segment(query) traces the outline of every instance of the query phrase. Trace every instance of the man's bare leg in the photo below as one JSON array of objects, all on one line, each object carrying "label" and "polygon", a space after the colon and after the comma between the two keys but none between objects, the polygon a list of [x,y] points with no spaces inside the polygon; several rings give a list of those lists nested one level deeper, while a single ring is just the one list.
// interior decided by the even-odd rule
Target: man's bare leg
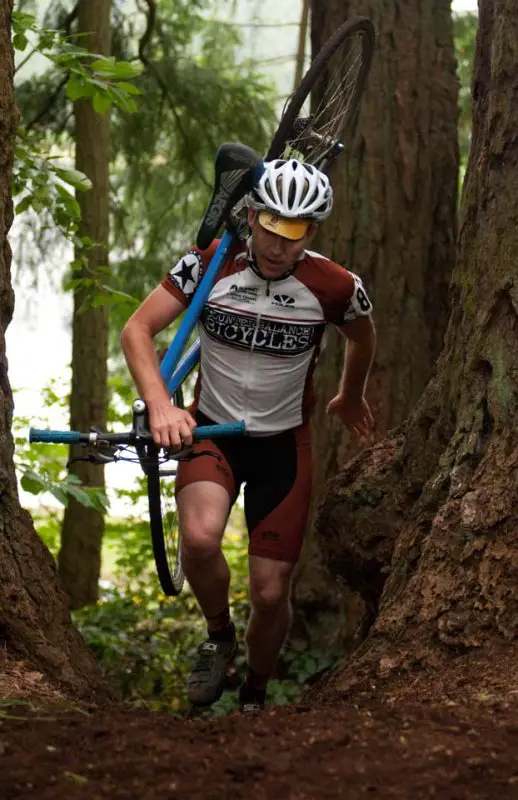
[{"label": "man's bare leg", "polygon": [[200,481],[186,486],[180,491],[177,500],[181,538],[182,558],[185,574],[206,618],[209,638],[198,647],[198,657],[188,681],[188,697],[193,706],[209,706],[221,696],[228,667],[235,655],[237,647],[234,624],[230,622],[229,603],[230,570],[221,550],[221,542],[230,507],[229,495],[223,487],[211,481]]},{"label": "man's bare leg", "polygon": [[221,543],[230,508],[230,501],[227,491],[221,486],[211,481],[200,481],[186,486],[178,494],[177,503],[181,536],[182,560],[184,571],[190,586],[208,622],[209,631],[211,627],[211,621],[227,608],[230,578],[229,568],[221,549]]},{"label": "man's bare leg", "polygon": [[274,668],[291,623],[290,585],[294,564],[256,556],[250,556],[250,597],[252,608],[246,634],[248,673],[241,691],[240,700],[242,705],[248,689],[250,698],[256,697],[264,702],[266,687],[270,676]]}]

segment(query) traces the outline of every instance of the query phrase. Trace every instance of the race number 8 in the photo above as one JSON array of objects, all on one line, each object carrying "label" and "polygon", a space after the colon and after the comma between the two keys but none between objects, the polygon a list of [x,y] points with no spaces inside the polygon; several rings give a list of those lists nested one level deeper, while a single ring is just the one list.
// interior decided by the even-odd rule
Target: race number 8
[{"label": "race number 8", "polygon": [[353,274],[355,289],[353,297],[353,306],[355,309],[357,315],[364,315],[369,314],[372,310],[372,305],[363,286],[361,279],[357,275]]},{"label": "race number 8", "polygon": [[362,311],[367,311],[370,309],[371,305],[368,298],[363,289],[358,289],[356,292],[356,296],[358,300],[358,304]]}]

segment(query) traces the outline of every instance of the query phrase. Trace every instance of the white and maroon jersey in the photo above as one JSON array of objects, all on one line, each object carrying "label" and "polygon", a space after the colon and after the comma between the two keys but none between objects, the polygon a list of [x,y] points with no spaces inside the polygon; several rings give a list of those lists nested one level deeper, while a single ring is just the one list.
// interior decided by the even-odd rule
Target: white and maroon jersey
[{"label": "white and maroon jersey", "polygon": [[[232,248],[211,291],[198,324],[201,348],[200,369],[195,391],[195,406],[217,423],[244,420],[249,435],[268,435],[296,427],[308,421],[312,406],[312,376],[327,323],[340,325],[371,313],[372,307],[359,277],[318,253],[305,251],[290,273],[273,280],[264,279],[257,269],[248,243],[237,242]],[[161,284],[184,304],[188,305],[218,245],[217,239],[206,252],[193,248],[170,270]]]}]

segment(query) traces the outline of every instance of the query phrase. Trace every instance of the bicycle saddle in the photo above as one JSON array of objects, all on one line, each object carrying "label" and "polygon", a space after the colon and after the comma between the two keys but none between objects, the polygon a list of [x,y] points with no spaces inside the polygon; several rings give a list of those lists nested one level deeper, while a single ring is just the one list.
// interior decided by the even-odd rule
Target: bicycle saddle
[{"label": "bicycle saddle", "polygon": [[264,169],[261,156],[253,149],[240,143],[224,143],[217,151],[215,162],[215,180],[213,193],[197,234],[196,243],[201,250],[207,249],[230,213],[233,207],[258,181]]}]

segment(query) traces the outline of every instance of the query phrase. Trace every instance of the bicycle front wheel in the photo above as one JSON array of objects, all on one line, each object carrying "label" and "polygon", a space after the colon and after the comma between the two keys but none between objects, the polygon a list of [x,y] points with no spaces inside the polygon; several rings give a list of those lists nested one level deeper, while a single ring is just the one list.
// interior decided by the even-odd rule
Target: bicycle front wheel
[{"label": "bicycle front wheel", "polygon": [[158,459],[153,463],[147,466],[146,473],[151,535],[155,564],[161,587],[165,595],[171,596],[178,595],[181,591],[185,581],[181,560],[181,549],[177,515],[174,497],[174,480],[176,469],[167,464],[159,464]]},{"label": "bicycle front wheel", "polygon": [[298,87],[287,101],[277,130],[265,159],[269,161],[279,158],[296,157],[325,171],[347,138],[352,138],[364,88],[374,52],[375,34],[373,25],[367,18],[359,17],[350,20],[341,25],[320,50]]}]

